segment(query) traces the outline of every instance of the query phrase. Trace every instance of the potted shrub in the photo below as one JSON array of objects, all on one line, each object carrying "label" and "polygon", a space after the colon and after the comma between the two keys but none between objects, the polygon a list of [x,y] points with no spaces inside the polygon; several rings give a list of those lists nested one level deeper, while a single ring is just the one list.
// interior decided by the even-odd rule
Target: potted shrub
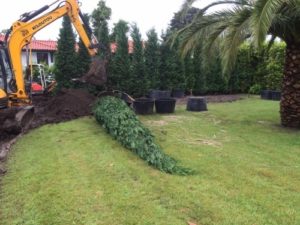
[{"label": "potted shrub", "polygon": [[188,98],[187,107],[187,111],[194,111],[196,112],[207,111],[207,103],[205,98],[203,97],[190,97]]},{"label": "potted shrub", "polygon": [[262,90],[261,93],[261,99],[265,99],[268,100],[272,99],[272,91],[270,90]]},{"label": "potted shrub", "polygon": [[279,101],[281,100],[281,91],[274,90],[276,91],[272,91],[271,93],[272,97],[271,95],[272,99],[272,100]]},{"label": "potted shrub", "polygon": [[175,110],[176,100],[175,98],[160,98],[155,100],[155,104],[156,112],[159,113],[174,113]]},{"label": "potted shrub", "polygon": [[150,98],[138,98],[133,101],[133,107],[134,111],[138,114],[146,115],[149,114],[153,114],[154,104],[154,99]]}]

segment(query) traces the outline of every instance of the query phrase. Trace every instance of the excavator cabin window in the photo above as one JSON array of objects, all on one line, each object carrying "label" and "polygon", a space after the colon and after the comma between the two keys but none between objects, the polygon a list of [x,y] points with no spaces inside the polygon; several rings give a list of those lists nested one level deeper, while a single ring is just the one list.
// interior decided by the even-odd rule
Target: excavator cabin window
[{"label": "excavator cabin window", "polygon": [[4,90],[8,90],[9,93],[10,91],[8,85],[7,85],[12,78],[12,73],[10,69],[8,59],[4,49],[1,45],[0,47],[0,88]]}]

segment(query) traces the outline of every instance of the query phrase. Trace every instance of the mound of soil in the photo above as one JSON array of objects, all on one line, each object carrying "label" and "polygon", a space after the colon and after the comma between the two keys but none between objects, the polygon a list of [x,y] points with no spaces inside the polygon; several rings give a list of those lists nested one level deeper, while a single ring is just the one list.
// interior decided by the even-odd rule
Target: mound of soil
[{"label": "mound of soil", "polygon": [[87,91],[83,89],[64,89],[55,96],[35,96],[33,99],[33,104],[35,107],[35,116],[31,124],[30,129],[35,128],[40,126],[44,124],[61,122],[75,119],[82,116],[86,116],[91,115],[92,111],[92,106],[97,97],[91,94]]}]

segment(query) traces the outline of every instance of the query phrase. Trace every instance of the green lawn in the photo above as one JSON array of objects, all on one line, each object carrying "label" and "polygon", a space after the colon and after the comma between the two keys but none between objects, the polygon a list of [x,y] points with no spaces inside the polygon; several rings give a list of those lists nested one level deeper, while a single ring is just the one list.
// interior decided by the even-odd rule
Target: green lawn
[{"label": "green lawn", "polygon": [[69,225],[73,224],[92,225],[100,224],[107,225],[183,225],[193,222],[199,225],[283,225],[300,225],[300,132],[279,127],[279,103],[253,98],[232,103],[208,104],[209,111],[202,113],[186,112],[184,106],[177,107],[176,114],[163,116],[157,115],[140,117],[144,124],[152,130],[157,140],[169,155],[180,160],[180,164],[195,170],[195,175],[185,177],[165,174],[150,167],[132,153],[126,150],[108,136],[93,118],[84,118],[61,124],[44,126],[25,135],[14,147],[7,165],[10,172],[1,180],[0,195],[0,225],[25,225]]}]

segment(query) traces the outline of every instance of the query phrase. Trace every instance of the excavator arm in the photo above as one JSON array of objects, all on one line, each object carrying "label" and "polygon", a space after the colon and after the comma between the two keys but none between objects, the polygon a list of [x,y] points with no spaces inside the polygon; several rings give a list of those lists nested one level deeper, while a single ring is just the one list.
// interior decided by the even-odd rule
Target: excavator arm
[{"label": "excavator arm", "polygon": [[[91,56],[96,55],[97,51],[98,42],[93,36],[91,31],[80,10],[78,0],[56,0],[56,1],[37,10],[22,15],[20,19],[13,23],[6,35],[4,41],[0,41],[0,135],[0,139],[13,133],[17,134],[24,130],[31,120],[33,115],[33,108],[30,95],[30,90],[27,90],[26,79],[23,73],[21,54],[23,47],[29,45],[33,37],[36,33],[63,16],[69,16],[70,19]],[[90,40],[89,36],[94,38]]]},{"label": "excavator arm", "polygon": [[[18,100],[16,104],[22,105],[23,103],[26,105],[31,101],[27,92],[25,89],[25,85],[22,66],[21,53],[24,46],[30,44],[33,35],[61,17],[68,15],[71,21],[91,56],[94,56],[97,52],[96,47],[98,43],[96,39],[90,40],[88,33],[92,33],[88,25],[87,25],[81,12],[77,0],[59,0],[49,5],[47,5],[34,12],[23,14],[21,18],[13,24],[6,36],[7,51],[9,56],[13,77],[13,83],[15,91],[9,94],[9,98],[16,99]],[[55,4],[57,4],[56,8],[49,12],[41,16],[40,15]]]}]

